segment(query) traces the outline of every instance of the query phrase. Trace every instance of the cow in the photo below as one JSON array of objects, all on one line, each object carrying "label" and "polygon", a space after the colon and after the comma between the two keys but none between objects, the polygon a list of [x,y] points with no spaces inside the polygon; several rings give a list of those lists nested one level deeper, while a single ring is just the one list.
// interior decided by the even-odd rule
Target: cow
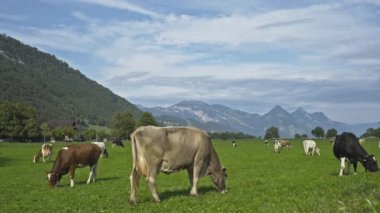
[{"label": "cow", "polygon": [[236,141],[234,139],[232,142],[232,145],[235,149],[237,146]]},{"label": "cow", "polygon": [[276,140],[281,144],[281,147],[286,148],[291,148],[292,146],[289,140],[278,139],[280,140]]},{"label": "cow", "polygon": [[267,146],[269,145],[269,141],[268,140],[264,140],[264,146],[268,147]]},{"label": "cow", "polygon": [[316,154],[320,155],[320,150],[317,146],[315,141],[311,140],[304,140],[303,143],[304,151],[306,156],[310,155],[314,155],[314,153],[318,153]]},{"label": "cow", "polygon": [[112,143],[112,147],[115,147],[115,145],[118,146],[120,146],[124,148],[124,147],[123,143],[121,139],[114,139]]},{"label": "cow", "polygon": [[363,138],[359,139],[360,146],[361,145],[363,145],[366,141],[366,139],[364,138]]},{"label": "cow", "polygon": [[345,166],[345,161],[349,162],[348,163],[348,174],[349,172],[350,164],[353,164],[354,168],[354,174],[357,174],[357,160],[364,166],[366,172],[368,169],[371,173],[379,170],[378,167],[377,162],[374,156],[367,153],[365,149],[360,145],[357,137],[352,133],[345,132],[340,135],[337,135],[334,144],[333,148],[333,152],[336,158],[340,159],[340,163],[341,163],[339,176],[342,176]]},{"label": "cow", "polygon": [[156,176],[161,172],[168,174],[182,170],[187,170],[189,180],[191,187],[190,196],[198,196],[197,186],[199,178],[205,175],[210,175],[213,183],[218,192],[224,193],[227,192],[225,181],[227,176],[226,169],[221,166],[218,156],[214,149],[210,138],[207,133],[199,129],[188,127],[165,127],[143,126],[135,130],[131,135],[131,141],[133,161],[132,171],[130,177],[131,188],[130,201],[131,204],[136,204],[136,193],[138,186],[140,176],[146,177],[154,202],[161,202],[156,190]]},{"label": "cow", "polygon": [[86,166],[90,166],[90,173],[87,182],[88,185],[91,181],[95,182],[96,175],[96,171],[97,163],[102,151],[97,145],[93,144],[76,144],[61,148],[59,151],[57,157],[50,172],[47,172],[49,185],[52,186],[58,186],[62,176],[69,173],[70,179],[70,186],[74,188],[74,176],[76,168],[82,168]]},{"label": "cow", "polygon": [[99,148],[103,151],[102,152],[100,157],[102,158],[104,155],[107,159],[108,157],[108,150],[107,152],[106,146],[104,142],[91,142],[91,143],[96,145],[100,147]]},{"label": "cow", "polygon": [[278,140],[274,140],[274,149],[275,153],[279,153],[282,146],[280,142]]},{"label": "cow", "polygon": [[50,161],[53,151],[53,146],[52,144],[44,143],[42,146],[34,156],[33,161],[35,163],[39,162],[42,156],[43,163],[44,161],[45,163],[45,158],[48,158],[49,162]]}]

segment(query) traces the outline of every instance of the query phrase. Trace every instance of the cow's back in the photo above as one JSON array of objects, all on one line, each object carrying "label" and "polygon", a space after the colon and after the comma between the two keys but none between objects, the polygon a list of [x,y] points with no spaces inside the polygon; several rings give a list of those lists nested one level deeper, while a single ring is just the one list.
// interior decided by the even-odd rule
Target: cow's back
[{"label": "cow's back", "polygon": [[366,155],[367,153],[362,147],[359,143],[358,139],[354,134],[345,132],[341,134],[343,135],[337,135],[335,139],[333,148],[333,152],[336,158],[346,157],[351,158],[355,157],[358,153]]},{"label": "cow's back", "polygon": [[198,154],[205,158],[210,152],[210,140],[207,134],[201,130],[193,128],[181,127],[161,127],[145,126],[137,129],[132,135],[136,144],[136,155],[135,159],[140,162],[139,165],[143,171],[145,167],[140,163],[144,161],[149,165],[154,165],[158,164],[162,165],[159,169],[165,172],[171,172],[180,170],[188,167],[193,164],[195,158]]},{"label": "cow's back", "polygon": [[57,158],[55,163],[59,165],[64,165],[64,167],[69,166],[69,165],[74,163],[75,164],[92,165],[96,164],[98,160],[101,153],[101,150],[97,145],[93,144],[74,144],[76,145],[72,145],[65,147],[63,147],[58,153]]},{"label": "cow's back", "polygon": [[101,156],[102,151],[98,145],[94,144],[78,144],[80,145],[76,145],[75,150],[74,148],[73,153],[75,161],[76,162],[80,164],[86,164],[91,165],[96,164],[97,160],[98,161],[100,154]]}]

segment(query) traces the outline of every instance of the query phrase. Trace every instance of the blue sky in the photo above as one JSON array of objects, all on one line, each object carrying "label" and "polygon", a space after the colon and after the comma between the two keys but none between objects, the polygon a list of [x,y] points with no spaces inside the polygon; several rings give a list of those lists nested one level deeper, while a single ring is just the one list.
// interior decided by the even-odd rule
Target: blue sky
[{"label": "blue sky", "polygon": [[187,1],[169,0],[132,0],[25,0],[21,1],[3,0],[0,6],[0,30],[4,33],[41,50],[55,55],[94,80],[133,103],[148,106],[168,106],[183,100],[199,100],[211,104],[221,104],[248,112],[264,114],[276,105],[281,105],[290,112],[302,106],[308,112],[322,111],[333,120],[351,123],[376,122],[380,120],[380,0],[347,0],[325,1],[304,0],[290,1],[283,0],[269,1],[192,0]]}]

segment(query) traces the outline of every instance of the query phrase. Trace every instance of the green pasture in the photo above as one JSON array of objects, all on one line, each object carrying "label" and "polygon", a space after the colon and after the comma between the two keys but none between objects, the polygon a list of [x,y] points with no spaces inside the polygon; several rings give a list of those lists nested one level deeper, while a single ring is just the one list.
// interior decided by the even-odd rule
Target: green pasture
[{"label": "green pasture", "polygon": [[[321,156],[304,156],[301,140],[292,140],[293,148],[287,150],[283,150],[278,154],[274,153],[272,143],[266,148],[261,140],[251,140],[237,141],[237,148],[233,148],[230,141],[214,140],[214,146],[223,165],[227,168],[228,178],[227,182],[228,192],[224,194],[220,194],[215,191],[209,177],[202,177],[198,186],[200,194],[197,198],[189,196],[190,188],[186,172],[181,172],[169,175],[160,174],[157,179],[157,187],[162,202],[158,204],[151,202],[151,195],[145,180],[141,180],[137,196],[138,202],[137,206],[132,206],[128,203],[130,188],[129,177],[131,169],[131,152],[129,142],[125,142],[125,148],[114,148],[107,144],[110,157],[99,161],[97,179],[94,184],[86,185],[89,168],[76,169],[75,188],[69,188],[69,179],[67,175],[63,176],[60,187],[52,188],[48,186],[45,172],[51,170],[52,162],[32,164],[33,156],[40,147],[42,143],[0,143],[0,212],[155,212],[380,212],[380,172],[374,173],[364,172],[362,165],[358,165],[358,174],[338,177],[339,167],[339,161],[332,155],[332,148],[327,140],[320,140],[316,142],[321,149]],[[380,159],[380,150],[377,146],[377,140],[368,140],[364,145],[365,149]],[[53,159],[55,159],[58,149],[70,143],[55,143]]]}]

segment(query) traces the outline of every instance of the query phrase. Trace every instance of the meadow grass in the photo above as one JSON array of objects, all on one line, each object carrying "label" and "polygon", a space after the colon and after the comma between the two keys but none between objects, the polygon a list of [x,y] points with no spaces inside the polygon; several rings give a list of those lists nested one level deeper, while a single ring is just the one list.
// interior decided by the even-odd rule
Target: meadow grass
[{"label": "meadow grass", "polygon": [[[213,144],[223,165],[227,168],[228,178],[227,182],[228,192],[224,194],[217,193],[213,187],[209,177],[200,178],[198,198],[189,196],[190,188],[186,172],[175,173],[170,175],[160,174],[157,179],[157,187],[161,200],[159,204],[153,203],[145,180],[141,178],[140,187],[137,195],[138,203],[135,207],[128,203],[130,188],[129,177],[132,163],[130,143],[125,142],[125,148],[113,148],[107,143],[110,157],[99,160],[97,179],[95,183],[86,185],[89,169],[85,168],[76,170],[75,181],[75,188],[69,188],[69,179],[67,175],[63,176],[60,187],[52,188],[48,186],[45,172],[51,170],[52,162],[32,164],[33,156],[41,146],[41,143],[0,143],[0,212],[152,212],[376,212],[380,212],[380,173],[373,173],[365,172],[363,166],[358,164],[358,174],[338,177],[339,167],[339,162],[333,155],[331,145],[325,140],[320,140],[316,142],[321,149],[321,156],[304,156],[301,140],[292,140],[293,148],[274,154],[272,143],[266,148],[260,140],[247,140],[237,141],[237,148],[233,148],[230,141],[215,140]],[[368,152],[380,158],[380,150],[377,146],[377,141],[373,140],[363,145]],[[54,143],[53,161],[60,147],[68,146],[68,143]]]}]

